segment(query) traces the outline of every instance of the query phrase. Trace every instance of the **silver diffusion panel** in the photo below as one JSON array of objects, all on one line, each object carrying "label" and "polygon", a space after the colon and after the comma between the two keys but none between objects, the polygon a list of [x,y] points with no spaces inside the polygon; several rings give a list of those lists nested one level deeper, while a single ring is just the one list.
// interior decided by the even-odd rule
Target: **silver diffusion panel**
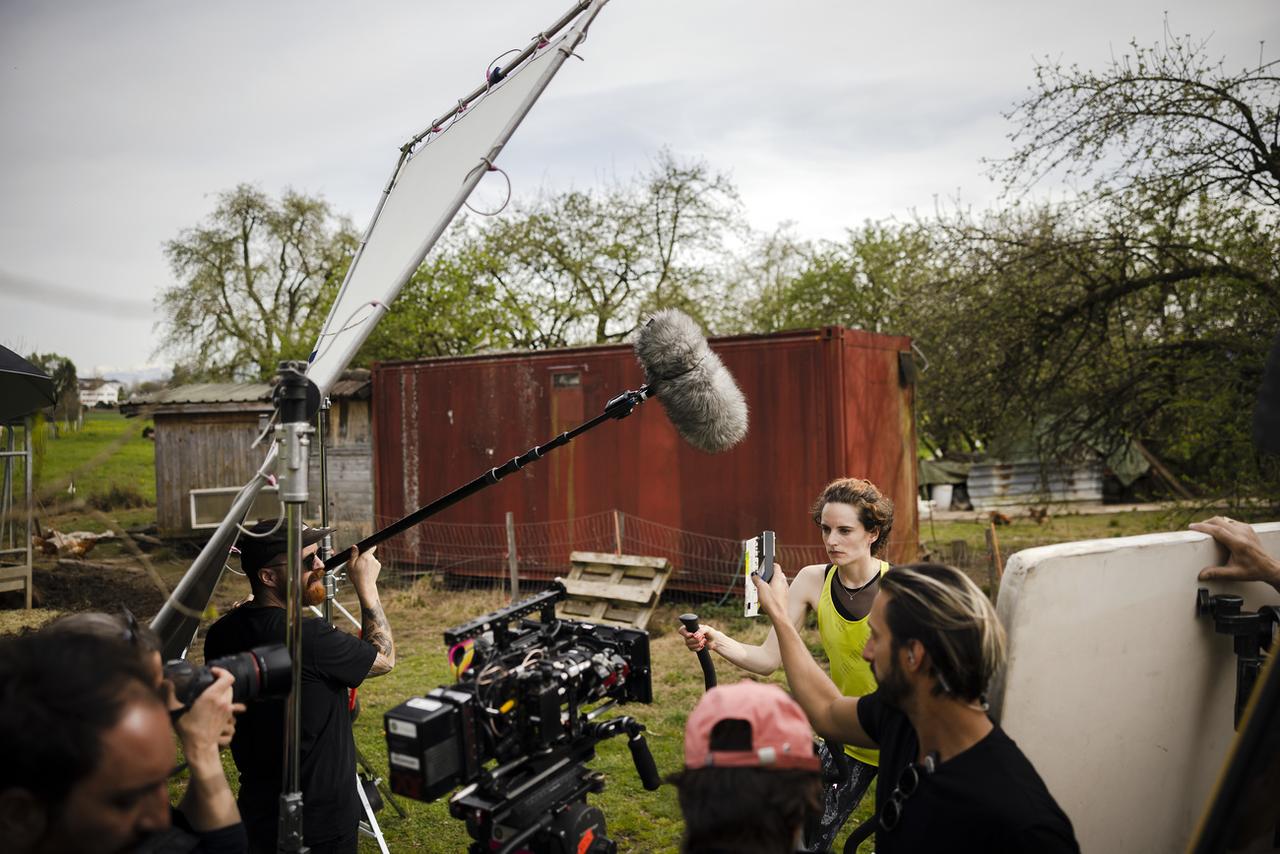
[{"label": "silver diffusion panel", "polygon": [[[540,39],[513,61],[511,75],[466,99],[468,106],[455,116],[456,109],[406,145],[311,357],[307,377],[318,386],[322,400],[405,283],[410,278],[561,65],[585,36],[586,29],[607,0],[582,0],[544,32],[550,36],[573,24],[568,33],[543,45]],[[161,637],[166,656],[183,654],[194,636],[238,532],[238,525],[274,466],[276,450],[273,444],[258,475],[250,481],[151,625]]]},{"label": "silver diffusion panel", "polygon": [[432,128],[406,145],[392,178],[317,342],[307,374],[324,395],[354,356],[394,298],[412,276],[562,64],[585,35],[585,30],[606,0],[594,0],[566,34],[535,50],[533,57],[442,124],[438,133]]}]

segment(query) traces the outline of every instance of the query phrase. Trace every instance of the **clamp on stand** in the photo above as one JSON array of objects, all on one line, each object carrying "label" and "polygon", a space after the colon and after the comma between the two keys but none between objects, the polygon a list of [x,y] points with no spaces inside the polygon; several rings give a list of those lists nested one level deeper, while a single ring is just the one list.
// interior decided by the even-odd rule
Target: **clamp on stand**
[{"label": "clamp on stand", "polygon": [[1267,658],[1275,636],[1276,626],[1280,624],[1280,606],[1264,606],[1253,612],[1242,611],[1243,597],[1232,594],[1211,595],[1206,587],[1197,590],[1196,613],[1198,617],[1213,617],[1215,632],[1232,636],[1237,663],[1236,697],[1234,711],[1234,726],[1238,728],[1249,699]]},{"label": "clamp on stand", "polygon": [[308,486],[310,433],[314,432],[308,411],[309,391],[316,389],[305,377],[306,363],[285,361],[280,363],[273,398],[278,414],[275,433],[278,450],[278,471],[279,493],[285,506],[287,539],[287,569],[285,589],[287,616],[286,642],[293,665],[291,689],[286,705],[285,726],[285,764],[280,802],[277,844],[279,852],[307,852],[303,839],[303,796],[300,786],[301,707],[301,624],[304,590],[301,561],[303,514],[308,497]]}]

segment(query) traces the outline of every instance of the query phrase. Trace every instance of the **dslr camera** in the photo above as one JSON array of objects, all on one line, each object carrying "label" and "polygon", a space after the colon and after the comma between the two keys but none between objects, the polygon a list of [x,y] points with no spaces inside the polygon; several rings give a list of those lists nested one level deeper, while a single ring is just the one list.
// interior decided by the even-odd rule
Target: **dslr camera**
[{"label": "dslr camera", "polygon": [[233,690],[233,702],[242,703],[262,698],[275,698],[287,696],[291,687],[291,659],[287,648],[283,643],[256,647],[246,652],[231,655],[209,661],[203,666],[184,660],[169,661],[164,667],[164,677],[173,684],[176,700],[189,707],[216,679],[210,668],[219,667],[229,671],[234,678]]},{"label": "dslr camera", "polygon": [[603,776],[586,768],[598,742],[625,733],[639,777],[646,789],[655,790],[661,782],[638,721],[628,716],[602,718],[618,704],[653,701],[647,631],[555,618],[555,604],[566,596],[558,581],[547,591],[446,631],[443,636],[457,683],[405,701],[384,715],[392,792],[429,802],[462,785],[450,801],[450,814],[466,822],[474,853],[530,851],[540,854],[612,854],[617,846],[607,838],[603,813],[586,802],[587,794],[603,790]]}]

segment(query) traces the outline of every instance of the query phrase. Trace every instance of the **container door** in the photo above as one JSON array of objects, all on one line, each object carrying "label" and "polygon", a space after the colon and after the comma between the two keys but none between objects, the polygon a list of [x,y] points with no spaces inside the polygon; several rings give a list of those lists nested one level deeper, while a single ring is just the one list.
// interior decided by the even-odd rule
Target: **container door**
[{"label": "container door", "polygon": [[[585,420],[581,368],[575,367],[554,367],[550,369],[550,428],[553,436],[577,427]],[[575,490],[576,456],[576,443],[571,442],[557,450],[545,461],[552,466],[547,499],[548,520],[562,519],[571,520],[578,516]]]}]

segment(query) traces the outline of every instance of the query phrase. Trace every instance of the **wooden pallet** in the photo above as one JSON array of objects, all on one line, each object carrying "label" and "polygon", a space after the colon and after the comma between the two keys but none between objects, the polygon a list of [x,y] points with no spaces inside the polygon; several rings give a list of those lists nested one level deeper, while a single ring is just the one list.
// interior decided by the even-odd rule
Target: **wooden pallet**
[{"label": "wooden pallet", "polygon": [[569,596],[556,607],[559,617],[645,629],[671,574],[670,562],[664,558],[589,552],[572,552],[571,568],[567,577],[561,579]]},{"label": "wooden pallet", "polygon": [[25,608],[30,610],[32,606],[32,568],[28,565],[20,565],[16,566],[0,566],[0,592],[17,591],[24,591]]}]

